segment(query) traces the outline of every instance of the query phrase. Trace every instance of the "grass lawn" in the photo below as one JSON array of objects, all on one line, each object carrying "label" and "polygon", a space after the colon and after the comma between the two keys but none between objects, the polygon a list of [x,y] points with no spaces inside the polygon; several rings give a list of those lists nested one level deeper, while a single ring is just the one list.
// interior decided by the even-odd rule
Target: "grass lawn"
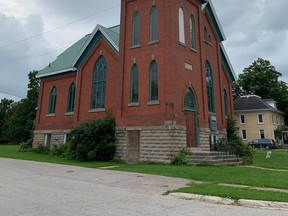
[{"label": "grass lawn", "polygon": [[271,158],[267,159],[266,156],[267,152],[266,148],[265,150],[263,149],[264,150],[259,150],[255,156],[253,166],[270,168],[273,169],[284,169],[288,170],[288,150],[272,150],[272,153]]},{"label": "grass lawn", "polygon": [[119,163],[113,162],[84,162],[76,160],[66,159],[68,158],[57,157],[50,155],[36,154],[38,153],[32,152],[18,152],[19,146],[20,145],[0,145],[0,157],[18,159],[35,161],[52,163],[69,165],[80,166],[84,167],[93,168],[109,166],[117,165]]},{"label": "grass lawn", "polygon": [[[224,183],[246,185],[256,187],[263,187],[287,189],[288,191],[288,172],[283,172],[275,170],[265,170],[248,167],[232,166],[175,166],[159,164],[122,164],[114,162],[85,162],[47,155],[42,155],[32,152],[18,152],[19,145],[0,145],[0,157],[37,161],[44,162],[63,164],[94,168],[108,166],[119,165],[114,170],[151,174],[190,179],[204,182],[204,184],[193,185],[179,190],[179,191],[191,193],[206,194],[225,197],[230,197],[236,199],[246,198],[247,199],[255,199],[275,201],[283,201],[288,202],[288,193],[260,191],[247,188],[235,188],[216,185],[219,183]],[[278,150],[274,150],[270,159],[266,159],[266,150],[260,150],[255,156],[253,166],[270,168],[275,169],[288,169],[288,151]]]}]

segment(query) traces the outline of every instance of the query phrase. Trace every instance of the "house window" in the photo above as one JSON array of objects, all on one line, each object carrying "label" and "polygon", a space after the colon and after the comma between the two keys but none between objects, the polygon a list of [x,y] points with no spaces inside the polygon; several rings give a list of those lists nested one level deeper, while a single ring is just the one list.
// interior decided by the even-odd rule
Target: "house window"
[{"label": "house window", "polygon": [[245,124],[246,123],[245,119],[245,115],[240,115],[240,124]]},{"label": "house window", "polygon": [[179,11],[179,39],[180,43],[186,44],[185,43],[185,36],[184,21],[184,13],[182,8],[180,6]]},{"label": "house window", "polygon": [[139,79],[139,73],[138,66],[135,64],[134,64],[131,70],[130,85],[130,103],[137,103],[138,101],[138,95]]},{"label": "house window", "polygon": [[208,41],[208,34],[207,29],[208,28],[204,27],[204,40],[207,41]]},{"label": "house window", "polygon": [[265,139],[265,134],[263,129],[261,129],[259,130],[260,138],[261,139]]},{"label": "house window", "polygon": [[263,124],[263,118],[262,114],[258,114],[258,124]]},{"label": "house window", "polygon": [[67,105],[66,111],[67,113],[71,113],[74,112],[75,95],[75,90],[76,88],[74,83],[72,83],[69,88],[68,92]]},{"label": "house window", "polygon": [[225,115],[227,118],[229,115],[229,111],[228,102],[228,98],[226,90],[224,88],[224,101]]},{"label": "house window", "polygon": [[215,112],[214,103],[214,99],[213,84],[213,80],[212,71],[209,63],[207,60],[206,65],[206,80],[207,90],[208,106],[208,110],[209,112],[213,112],[213,113]]},{"label": "house window", "polygon": [[104,108],[105,106],[106,85],[107,67],[106,61],[103,56],[100,56],[96,62],[94,68],[93,76],[92,81],[92,90],[91,103],[90,108],[93,109],[97,109]]},{"label": "house window", "polygon": [[190,33],[191,47],[192,49],[196,49],[195,34],[195,20],[193,16],[191,16],[190,19]]},{"label": "house window", "polygon": [[50,134],[45,134],[45,137],[44,146],[49,147],[50,147],[51,141],[51,139],[52,135]]},{"label": "house window", "polygon": [[48,114],[55,114],[56,103],[57,95],[57,90],[55,86],[54,86],[51,91],[50,94],[48,109]]},{"label": "house window", "polygon": [[156,62],[157,61],[152,61],[151,65],[150,63],[149,80],[149,101],[158,101],[158,66]]},{"label": "house window", "polygon": [[158,8],[157,10],[156,6],[153,6],[150,12],[150,42],[158,41]]},{"label": "house window", "polygon": [[132,27],[132,46],[135,46],[140,44],[140,16],[138,12],[139,11],[136,11],[133,16]]},{"label": "house window", "polygon": [[248,139],[247,138],[246,130],[242,130],[241,133],[242,131],[242,139],[244,140]]},{"label": "house window", "polygon": [[273,114],[272,117],[272,123],[275,124],[275,119]]}]

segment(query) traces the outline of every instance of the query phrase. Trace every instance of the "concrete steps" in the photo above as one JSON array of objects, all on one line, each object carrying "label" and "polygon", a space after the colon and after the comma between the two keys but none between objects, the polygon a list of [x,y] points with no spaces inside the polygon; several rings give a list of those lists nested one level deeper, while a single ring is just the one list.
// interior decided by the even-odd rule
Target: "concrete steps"
[{"label": "concrete steps", "polygon": [[234,155],[229,155],[228,153],[222,152],[216,152],[204,151],[200,151],[198,152],[192,152],[191,154],[187,155],[187,157],[189,164],[193,165],[198,164],[219,165],[238,165],[243,163],[241,162],[243,162],[241,158],[238,158]]}]

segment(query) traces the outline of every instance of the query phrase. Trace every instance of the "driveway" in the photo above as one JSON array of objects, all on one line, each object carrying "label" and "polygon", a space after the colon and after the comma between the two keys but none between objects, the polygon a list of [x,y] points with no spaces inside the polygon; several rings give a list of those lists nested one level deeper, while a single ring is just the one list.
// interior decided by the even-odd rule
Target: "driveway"
[{"label": "driveway", "polygon": [[161,195],[168,190],[185,186],[189,181],[182,179],[173,178],[150,175],[121,172],[105,170],[85,168],[70,166],[35,162],[0,158],[0,216],[68,216],[123,215],[131,215],[135,216],[140,215],[195,215],[199,216],[204,215],[222,216],[229,215],[238,215],[253,216],[257,215],[266,216],[273,214],[278,216],[287,215],[287,211],[248,208],[233,206],[210,204],[202,202],[182,200],[174,197]]}]

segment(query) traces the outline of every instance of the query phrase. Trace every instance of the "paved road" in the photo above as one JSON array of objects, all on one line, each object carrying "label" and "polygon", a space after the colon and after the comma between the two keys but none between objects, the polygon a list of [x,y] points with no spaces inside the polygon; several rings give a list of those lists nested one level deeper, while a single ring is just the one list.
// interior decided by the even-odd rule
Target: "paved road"
[{"label": "paved road", "polygon": [[159,216],[164,215],[223,216],[227,215],[252,216],[288,215],[287,211],[248,208],[241,207],[212,204],[201,202],[183,200],[173,197],[160,195],[168,190],[184,186],[188,181],[181,179],[139,174],[92,169],[61,165],[6,159],[0,158],[0,216],[95,216],[99,215],[104,216],[134,215],[132,216],[144,215]]}]

